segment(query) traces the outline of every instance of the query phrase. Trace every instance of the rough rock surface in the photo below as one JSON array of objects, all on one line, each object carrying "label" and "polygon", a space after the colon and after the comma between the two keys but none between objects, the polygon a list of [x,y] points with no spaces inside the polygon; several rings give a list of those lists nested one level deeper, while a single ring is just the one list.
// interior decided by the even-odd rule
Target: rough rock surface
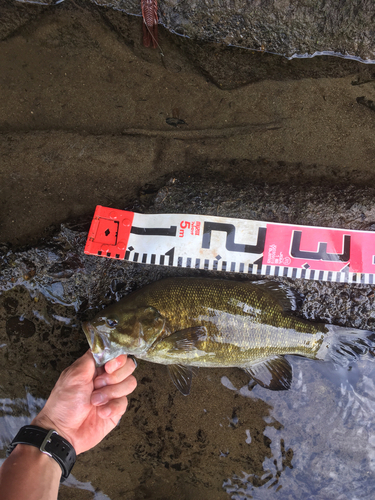
[{"label": "rough rock surface", "polygon": [[[159,22],[171,32],[188,37],[196,41],[220,43],[281,55],[287,57],[310,57],[317,53],[333,54],[357,58],[368,62],[375,61],[374,21],[375,17],[375,6],[373,0],[344,0],[338,4],[335,0],[321,0],[310,2],[303,0],[262,0],[254,2],[249,0],[159,0],[158,5]],[[140,0],[91,0],[93,4],[105,9],[106,7],[129,14],[141,16]],[[55,8],[61,5],[57,0],[21,0],[26,3],[40,3],[39,9]],[[8,20],[8,25],[24,24],[18,14]],[[75,5],[85,8],[83,0],[76,0]],[[7,28],[0,28],[0,34],[6,32]],[[4,1],[11,5],[11,0]]]},{"label": "rough rock surface", "polygon": [[[160,22],[171,31],[191,38],[208,42],[217,42],[279,54],[287,57],[310,56],[317,52],[330,52],[375,61],[374,23],[375,7],[373,0],[346,0],[338,4],[335,0],[321,0],[310,2],[303,0],[263,0],[254,2],[247,0],[160,0],[159,5]],[[132,14],[140,14],[139,0],[93,0],[96,4],[108,6]]]}]

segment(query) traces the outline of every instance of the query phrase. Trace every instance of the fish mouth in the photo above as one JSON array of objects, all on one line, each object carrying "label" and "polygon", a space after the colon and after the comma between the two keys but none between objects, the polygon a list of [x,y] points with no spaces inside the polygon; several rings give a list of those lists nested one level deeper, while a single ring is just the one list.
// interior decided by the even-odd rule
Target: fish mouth
[{"label": "fish mouth", "polygon": [[106,358],[106,354],[104,350],[98,350],[98,347],[94,344],[96,344],[95,339],[97,334],[93,326],[88,322],[82,322],[82,328],[84,332],[90,348],[92,354],[97,367],[104,365],[107,360]]},{"label": "fish mouth", "polygon": [[111,349],[110,343],[106,337],[99,334],[90,322],[82,322],[82,328],[84,332],[97,367],[103,366],[107,362],[119,355],[123,353],[121,349]]}]

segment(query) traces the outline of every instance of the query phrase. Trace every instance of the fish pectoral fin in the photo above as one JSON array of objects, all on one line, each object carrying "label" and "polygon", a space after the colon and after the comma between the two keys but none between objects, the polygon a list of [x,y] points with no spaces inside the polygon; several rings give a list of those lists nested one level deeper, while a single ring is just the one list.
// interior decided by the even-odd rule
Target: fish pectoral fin
[{"label": "fish pectoral fin", "polygon": [[287,390],[290,388],[292,380],[292,367],[288,361],[282,356],[277,356],[262,362],[258,363],[244,370],[258,383],[258,384],[265,388],[276,391],[283,390]]},{"label": "fish pectoral fin", "polygon": [[168,337],[167,340],[170,345],[172,345],[172,349],[175,350],[191,351],[196,349],[196,343],[206,340],[207,336],[207,330],[205,326],[197,326],[175,332]]},{"label": "fish pectoral fin", "polygon": [[191,387],[192,381],[192,377],[197,374],[198,369],[194,367],[187,366],[181,365],[168,365],[168,371],[173,383],[182,394],[186,396],[189,395]]}]

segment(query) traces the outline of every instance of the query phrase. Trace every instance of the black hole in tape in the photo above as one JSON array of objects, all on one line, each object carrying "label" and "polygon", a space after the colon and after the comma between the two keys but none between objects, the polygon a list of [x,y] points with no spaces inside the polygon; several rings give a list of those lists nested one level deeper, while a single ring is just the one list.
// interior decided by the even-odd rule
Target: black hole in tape
[{"label": "black hole in tape", "polygon": [[98,251],[98,255],[102,255],[102,251]]},{"label": "black hole in tape", "polygon": [[116,254],[116,257],[117,259],[121,257],[120,256],[119,254]]},{"label": "black hole in tape", "polygon": [[108,256],[106,257],[108,257],[112,256],[111,255],[110,251],[109,253],[108,251],[106,255]]},{"label": "black hole in tape", "polygon": [[108,228],[105,232],[105,234],[107,237],[110,233],[110,231]]}]

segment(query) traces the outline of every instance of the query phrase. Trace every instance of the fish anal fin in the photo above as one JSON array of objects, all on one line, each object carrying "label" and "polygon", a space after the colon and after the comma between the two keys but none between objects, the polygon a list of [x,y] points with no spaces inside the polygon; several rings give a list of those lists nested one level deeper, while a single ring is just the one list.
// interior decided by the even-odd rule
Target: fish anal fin
[{"label": "fish anal fin", "polygon": [[207,339],[207,330],[205,326],[196,326],[175,332],[169,336],[168,336],[166,340],[173,350],[191,351],[196,349],[196,343],[204,341]]},{"label": "fish anal fin", "polygon": [[197,375],[197,368],[188,366],[180,365],[168,365],[168,369],[170,377],[171,377],[172,381],[178,390],[185,396],[189,395],[191,389],[192,379],[193,375]]},{"label": "fish anal fin", "polygon": [[256,364],[244,370],[258,383],[258,384],[265,388],[276,391],[287,390],[290,388],[292,380],[292,367],[288,361],[282,356],[278,356]]}]

